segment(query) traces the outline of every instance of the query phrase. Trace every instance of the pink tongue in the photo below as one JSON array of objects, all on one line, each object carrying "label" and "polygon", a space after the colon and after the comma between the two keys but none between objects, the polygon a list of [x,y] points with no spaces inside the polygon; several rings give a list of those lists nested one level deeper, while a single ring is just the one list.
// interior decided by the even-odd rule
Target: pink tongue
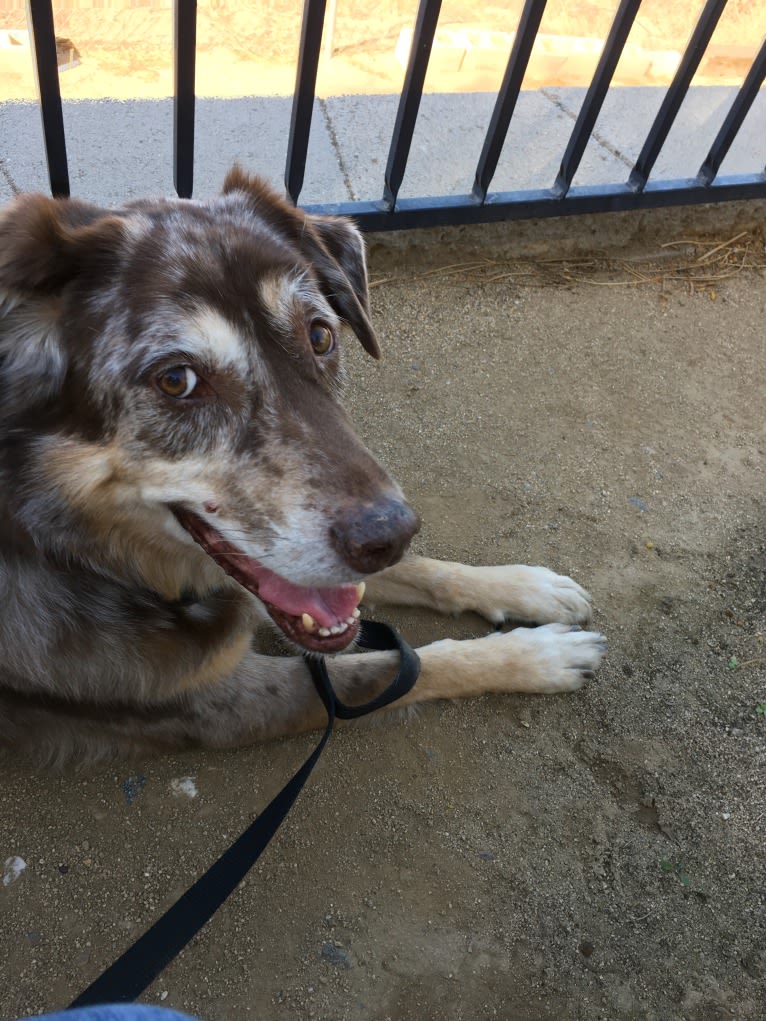
[{"label": "pink tongue", "polygon": [[175,507],[174,512],[180,523],[213,559],[232,577],[263,601],[291,616],[299,617],[305,613],[310,614],[320,627],[332,627],[352,614],[358,604],[358,588],[353,584],[334,587],[306,587],[294,584],[273,572],[254,559],[246,557],[230,542],[193,512]]},{"label": "pink tongue", "polygon": [[353,585],[319,588],[298,586],[275,574],[266,568],[251,561],[257,578],[259,598],[294,616],[300,616],[304,613],[310,614],[320,626],[331,627],[350,616],[358,604],[357,586]]}]

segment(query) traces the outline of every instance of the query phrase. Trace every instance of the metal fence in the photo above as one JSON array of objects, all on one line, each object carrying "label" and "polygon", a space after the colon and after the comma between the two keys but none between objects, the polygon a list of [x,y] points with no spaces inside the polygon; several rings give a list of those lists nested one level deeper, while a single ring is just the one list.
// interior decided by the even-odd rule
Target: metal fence
[{"label": "metal fence", "polygon": [[[551,187],[495,192],[490,190],[547,0],[526,0],[476,168],[473,190],[468,194],[399,198],[417,117],[442,0],[421,0],[402,92],[399,101],[380,198],[310,207],[311,211],[353,216],[362,229],[373,231],[681,205],[766,197],[766,171],[736,176],[719,176],[719,169],[766,77],[766,44],[764,40],[696,176],[683,179],[652,181],[650,175],[728,0],[706,0],[686,50],[627,180],[605,185],[575,186],[571,185],[594,127],[642,0],[621,0],[561,161],[560,170]],[[51,0],[27,0],[51,189],[54,195],[69,195],[69,179]],[[174,0],[174,184],[179,197],[191,197],[193,187],[195,103],[196,0]],[[284,180],[289,197],[297,203],[303,184],[327,0],[305,0]]]}]

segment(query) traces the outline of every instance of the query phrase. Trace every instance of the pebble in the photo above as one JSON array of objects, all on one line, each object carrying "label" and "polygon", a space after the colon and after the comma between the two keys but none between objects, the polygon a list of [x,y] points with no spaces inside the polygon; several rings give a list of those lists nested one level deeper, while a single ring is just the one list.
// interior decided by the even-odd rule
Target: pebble
[{"label": "pebble", "polygon": [[122,787],[125,800],[128,805],[132,805],[142,792],[146,784],[146,778],[143,776],[129,776],[123,783]]},{"label": "pebble", "polygon": [[351,956],[348,951],[329,942],[322,943],[320,954],[321,958],[331,964],[337,967],[350,968],[352,964]]},{"label": "pebble", "polygon": [[186,776],[171,780],[170,787],[172,794],[176,797],[187,797],[190,799],[196,798],[198,793],[194,776]]},{"label": "pebble", "polygon": [[19,856],[11,856],[5,860],[3,868],[2,881],[2,885],[6,887],[18,880],[22,873],[27,868],[25,860]]}]

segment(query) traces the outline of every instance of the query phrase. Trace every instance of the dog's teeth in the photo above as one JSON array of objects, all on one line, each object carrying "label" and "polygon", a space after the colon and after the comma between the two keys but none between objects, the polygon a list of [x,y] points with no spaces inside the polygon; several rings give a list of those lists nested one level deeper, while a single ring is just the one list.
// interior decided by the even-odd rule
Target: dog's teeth
[{"label": "dog's teeth", "polygon": [[361,602],[364,596],[366,588],[366,584],[363,582],[356,585],[357,593],[357,603]]},{"label": "dog's teeth", "polygon": [[320,637],[329,637],[331,633],[331,630],[325,627],[320,627],[318,633]]},{"label": "dog's teeth", "polygon": [[[356,620],[356,617],[352,616],[350,616],[345,619],[345,623],[350,626],[354,624]],[[358,613],[357,616],[358,618]]]},{"label": "dog's teeth", "polygon": [[303,613],[301,619],[302,624],[305,630],[309,632],[314,632],[317,626],[315,620],[307,613]]},{"label": "dog's teeth", "polygon": [[353,623],[354,621],[359,619],[360,615],[360,611],[357,606],[354,610],[350,618],[348,618],[349,623]]}]

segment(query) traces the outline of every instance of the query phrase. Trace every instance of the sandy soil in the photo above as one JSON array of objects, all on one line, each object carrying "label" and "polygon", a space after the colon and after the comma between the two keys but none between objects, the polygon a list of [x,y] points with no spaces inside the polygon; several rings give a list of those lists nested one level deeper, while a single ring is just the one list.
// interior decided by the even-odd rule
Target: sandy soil
[{"label": "sandy soil", "polygon": [[[348,727],[336,733],[310,785],[259,867],[145,997],[210,1019],[363,1021],[617,1019],[762,1021],[766,999],[766,609],[763,380],[766,279],[757,269],[719,280],[745,254],[764,265],[763,239],[745,239],[697,264],[715,245],[683,251],[686,270],[643,250],[619,259],[427,269],[420,253],[373,251],[373,306],[388,359],[378,367],[351,346],[352,408],[364,435],[398,475],[427,522],[416,545],[434,555],[477,563],[538,562],[574,576],[593,591],[597,625],[611,640],[607,663],[587,688],[571,696],[485,698],[424,708],[415,718]],[[12,767],[0,783],[0,862],[19,856],[0,889],[0,1015],[5,1019],[62,1006],[153,921],[269,800],[314,745],[310,737],[228,754],[191,754],[54,777]],[[476,617],[453,621],[377,607],[419,644],[443,634],[480,635],[489,629]],[[674,280],[691,266],[702,283],[696,288]]]},{"label": "sandy soil", "polygon": [[[100,6],[74,5],[65,0],[55,6],[56,28],[61,54],[75,51],[79,63],[59,75],[64,99],[117,98],[160,98],[173,95],[173,27],[170,6],[131,4],[110,0]],[[261,0],[255,13],[251,0],[208,0],[198,5],[196,87],[197,96],[293,95],[302,10],[301,0]],[[401,31],[413,27],[417,5],[411,0],[338,0],[334,21],[328,13],[317,83],[318,96],[400,93],[405,73],[396,51]],[[505,42],[487,50],[478,41],[481,32],[515,33],[522,7],[521,0],[499,3],[488,0],[444,0],[438,25],[449,33],[472,32],[475,45],[464,56],[459,48],[437,46],[432,55],[425,86],[427,92],[498,91],[509,51]],[[581,0],[549,0],[540,28],[559,54],[570,52],[567,60],[534,53],[523,85],[527,90],[548,86],[588,86],[599,54],[572,56],[581,46],[571,38],[605,39],[617,5]],[[766,30],[766,18],[761,5],[747,0],[729,0],[707,52],[693,84],[741,84]],[[702,7],[701,0],[644,0],[627,42],[627,48],[669,54],[682,52]],[[37,94],[28,51],[0,50],[0,99],[33,100]],[[619,63],[613,81],[615,85],[668,85],[675,67],[672,60],[667,69],[626,56]],[[20,29],[25,25],[24,4],[13,10],[0,11],[0,28]]]}]

